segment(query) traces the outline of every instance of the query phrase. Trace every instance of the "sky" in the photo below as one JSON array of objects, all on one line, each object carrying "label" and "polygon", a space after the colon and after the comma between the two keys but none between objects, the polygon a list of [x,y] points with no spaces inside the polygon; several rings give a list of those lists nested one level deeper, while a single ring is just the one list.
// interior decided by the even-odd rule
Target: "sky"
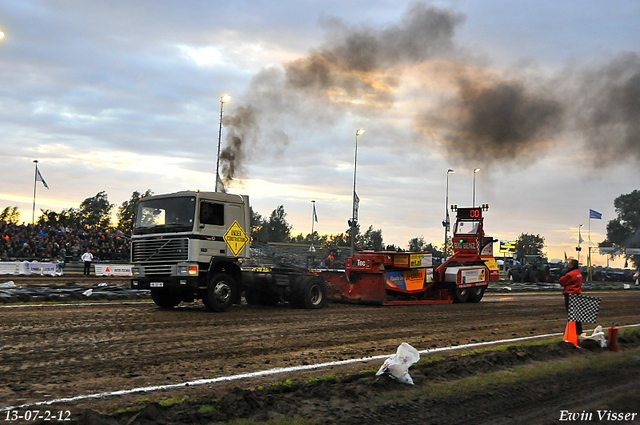
[{"label": "sky", "polygon": [[[385,243],[407,248],[409,239],[421,236],[438,246],[444,242],[445,200],[462,207],[489,203],[484,232],[500,240],[515,240],[522,232],[545,237],[545,253],[552,259],[575,257],[579,228],[586,245],[604,240],[608,221],[616,218],[614,198],[640,188],[640,2],[467,0],[423,2],[385,1],[265,1],[145,0],[2,0],[0,8],[0,108],[0,208],[19,206],[22,221],[31,222],[34,193],[35,160],[50,189],[36,182],[36,220],[40,209],[62,211],[102,192],[118,207],[135,191],[159,194],[183,190],[214,190],[222,94],[233,96],[223,107],[220,165],[227,192],[248,194],[253,208],[264,217],[283,204],[294,235],[311,232],[313,199],[319,216],[313,228],[321,233],[345,233],[351,213],[355,161],[360,229],[381,229]],[[601,220],[589,219],[590,208],[602,214]],[[607,257],[594,255],[595,264],[607,264]],[[618,259],[609,263],[620,268],[624,262]],[[357,139],[356,161],[356,129],[366,129]]]}]

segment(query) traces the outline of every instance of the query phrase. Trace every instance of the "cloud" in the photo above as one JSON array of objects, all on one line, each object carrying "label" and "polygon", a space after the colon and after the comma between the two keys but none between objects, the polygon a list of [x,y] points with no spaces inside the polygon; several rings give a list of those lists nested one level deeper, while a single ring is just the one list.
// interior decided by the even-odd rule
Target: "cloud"
[{"label": "cloud", "polygon": [[[352,110],[356,112],[386,110],[393,105],[400,79],[398,75],[404,67],[418,64],[428,59],[447,56],[454,50],[453,38],[456,27],[464,21],[463,16],[452,11],[416,3],[408,7],[399,24],[390,24],[380,28],[361,25],[353,29],[338,18],[326,18],[321,22],[330,35],[324,45],[306,56],[283,64],[281,68],[271,68],[261,71],[252,81],[244,101],[247,106],[239,106],[233,116],[225,118],[224,122],[227,132],[223,168],[227,182],[234,179],[253,149],[257,148],[259,138],[262,152],[274,146],[278,152],[291,141],[286,127],[296,122],[300,126],[312,121],[314,126],[334,123],[342,116]],[[288,123],[283,122],[286,115]]]}]

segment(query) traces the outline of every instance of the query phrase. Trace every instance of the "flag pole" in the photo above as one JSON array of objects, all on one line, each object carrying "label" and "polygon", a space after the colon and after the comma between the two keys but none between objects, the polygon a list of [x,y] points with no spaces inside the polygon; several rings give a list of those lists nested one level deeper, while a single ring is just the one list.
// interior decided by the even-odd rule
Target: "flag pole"
[{"label": "flag pole", "polygon": [[313,200],[311,201],[312,205],[312,220],[311,239],[311,247],[315,246],[314,245],[314,231],[315,213],[315,200]]},{"label": "flag pole", "polygon": [[36,194],[37,181],[38,167],[38,160],[34,160],[33,162],[35,165],[34,186],[33,204],[32,211],[32,224],[35,224],[35,214]]},{"label": "flag pole", "polygon": [[589,274],[589,282],[592,282],[593,276],[591,272],[591,210],[589,210],[589,259],[587,262],[587,270],[589,271],[588,276]]}]

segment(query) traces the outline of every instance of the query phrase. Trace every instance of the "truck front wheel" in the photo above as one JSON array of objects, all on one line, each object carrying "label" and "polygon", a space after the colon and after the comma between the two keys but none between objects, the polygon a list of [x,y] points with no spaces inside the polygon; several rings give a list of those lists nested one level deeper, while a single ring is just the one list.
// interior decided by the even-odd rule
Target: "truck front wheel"
[{"label": "truck front wheel", "polygon": [[170,292],[166,290],[155,288],[157,289],[151,289],[151,295],[153,300],[156,305],[163,309],[172,309],[180,303],[181,301],[180,297],[176,294]]},{"label": "truck front wheel", "polygon": [[205,292],[203,296],[203,301],[207,309],[211,311],[221,312],[229,309],[233,305],[238,289],[236,283],[232,277],[226,274],[221,273],[213,275],[208,284]]}]

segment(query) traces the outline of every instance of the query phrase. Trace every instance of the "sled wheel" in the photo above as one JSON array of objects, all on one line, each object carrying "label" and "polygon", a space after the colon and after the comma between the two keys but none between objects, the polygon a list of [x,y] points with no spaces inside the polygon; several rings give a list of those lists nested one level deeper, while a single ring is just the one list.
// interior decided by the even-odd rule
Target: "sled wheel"
[{"label": "sled wheel", "polygon": [[469,288],[456,288],[453,292],[453,298],[455,303],[464,303],[468,300],[469,296],[470,293]]},{"label": "sled wheel", "polygon": [[476,303],[480,301],[483,297],[485,290],[486,292],[487,286],[477,286],[475,287],[469,288],[469,293],[468,300],[466,301]]},{"label": "sled wheel", "polygon": [[163,309],[172,309],[176,306],[181,302],[180,298],[176,296],[178,294],[174,294],[169,291],[161,289],[151,289],[151,295],[154,302],[157,306]]},{"label": "sled wheel", "polygon": [[232,277],[226,274],[220,273],[222,274],[215,274],[209,283],[203,297],[203,301],[207,309],[211,311],[221,312],[229,309],[233,304],[236,297],[237,286]]},{"label": "sled wheel", "polygon": [[326,285],[323,278],[316,276],[305,276],[297,279],[298,283],[296,290],[297,296],[295,296],[294,307],[297,307],[307,309],[321,309],[326,305],[327,299],[327,294]]}]

